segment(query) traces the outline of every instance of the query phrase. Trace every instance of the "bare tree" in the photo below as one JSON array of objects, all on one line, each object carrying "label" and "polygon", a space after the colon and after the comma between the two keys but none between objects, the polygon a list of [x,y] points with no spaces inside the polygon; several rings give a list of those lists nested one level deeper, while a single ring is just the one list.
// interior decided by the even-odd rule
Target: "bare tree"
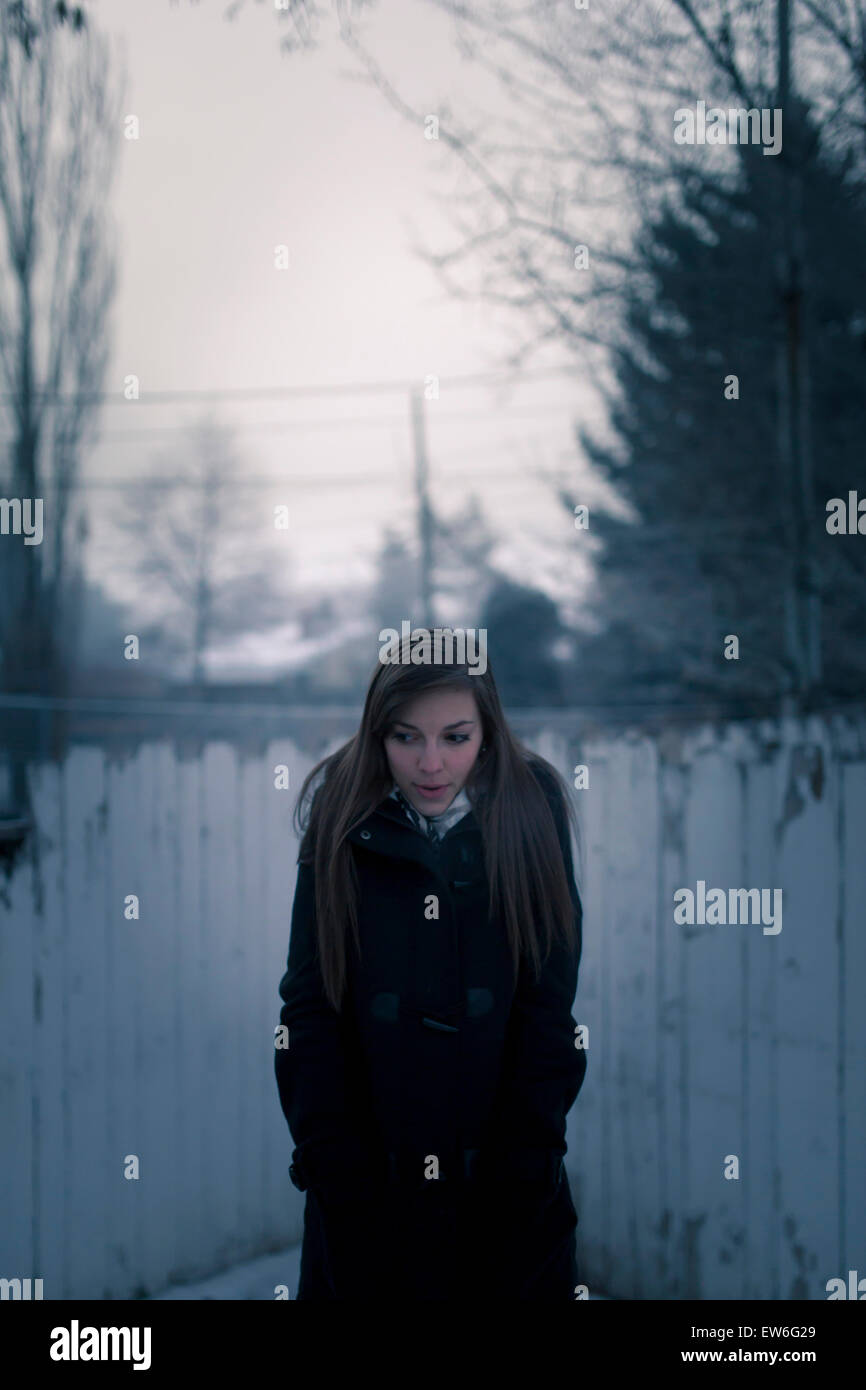
[{"label": "bare tree", "polygon": [[44,0],[2,0],[0,13],[0,400],[9,430],[9,453],[3,471],[8,498],[43,504],[43,542],[25,545],[23,536],[8,534],[0,539],[4,601],[0,614],[0,658],[6,689],[60,689],[74,644],[77,578],[87,525],[78,505],[77,486],[81,455],[94,418],[109,351],[107,317],[115,286],[115,265],[106,230],[104,211],[120,135],[118,88],[109,84],[109,49],[79,8]]},{"label": "bare tree", "polygon": [[116,520],[124,543],[124,555],[160,608],[160,616],[139,626],[138,631],[162,649],[162,655],[187,657],[190,680],[199,689],[207,682],[207,653],[217,644],[247,633],[263,632],[287,622],[288,606],[275,549],[269,554],[263,538],[274,530],[274,519],[264,503],[251,504],[244,492],[243,468],[229,430],[206,417],[190,430],[188,442],[162,456],[157,474],[135,480],[126,492]]},{"label": "bare tree", "polygon": [[[407,94],[403,80],[376,58],[375,5],[333,0],[329,9],[310,0],[291,0],[279,13],[287,51],[313,47],[330,22],[359,71],[420,134],[453,156],[463,176],[458,194],[447,192],[453,231],[443,246],[416,246],[453,295],[511,309],[518,338],[509,362],[517,367],[548,341],[573,351],[604,392],[616,354],[627,351],[631,307],[651,300],[655,285],[641,247],[641,231],[670,203],[680,201],[687,182],[732,190],[754,153],[734,143],[709,146],[674,139],[675,113],[698,100],[748,111],[783,108],[784,128],[781,157],[759,160],[761,178],[776,189],[775,210],[766,212],[766,242],[776,249],[777,322],[766,346],[778,356],[779,372],[775,465],[788,508],[785,568],[787,641],[796,690],[804,697],[821,683],[820,591],[827,588],[813,553],[814,503],[810,354],[806,338],[809,253],[803,242],[802,170],[814,151],[816,130],[829,124],[833,132],[823,147],[845,157],[852,172],[862,172],[866,123],[866,0],[593,0],[572,5],[550,0],[523,5],[503,0],[418,0],[452,20],[458,51],[497,87],[499,100],[477,107],[479,84],[463,81],[453,107],[433,91]],[[249,0],[233,0],[224,13],[236,16]]]},{"label": "bare tree", "polygon": [[[438,10],[453,22],[457,52],[488,77],[504,102],[477,106],[474,94],[481,85],[461,80],[458,111],[434,92],[406,94],[403,83],[376,56],[376,3],[289,1],[275,13],[286,52],[305,51],[333,33],[357,61],[352,75],[378,88],[394,109],[429,140],[427,149],[448,151],[463,176],[458,191],[450,183],[442,199],[454,231],[446,246],[416,245],[453,295],[512,309],[518,338],[509,364],[517,366],[545,343],[557,341],[578,354],[584,369],[604,381],[610,352],[627,345],[625,322],[629,304],[653,291],[638,242],[647,218],[675,196],[685,177],[733,186],[740,174],[738,147],[699,147],[674,141],[674,112],[700,95],[748,109],[772,106],[779,92],[779,0],[592,0],[585,8],[550,0],[524,5],[501,0],[417,0],[418,7]],[[854,152],[866,130],[866,0],[798,0],[788,21],[790,44],[798,54],[796,91],[819,123],[833,122],[837,142]],[[235,20],[254,0],[225,0],[224,15]],[[768,177],[776,160],[764,160]]]},{"label": "bare tree", "polygon": [[810,94],[816,112],[829,129],[831,140],[852,158],[862,177],[866,167],[866,2],[862,0],[801,0],[806,21],[796,28],[796,42],[808,46],[809,67],[813,75]]}]

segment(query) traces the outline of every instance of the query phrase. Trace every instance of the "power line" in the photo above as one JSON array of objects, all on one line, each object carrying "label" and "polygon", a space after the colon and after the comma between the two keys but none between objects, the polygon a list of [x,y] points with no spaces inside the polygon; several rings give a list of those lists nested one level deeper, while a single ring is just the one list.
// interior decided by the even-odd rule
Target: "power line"
[{"label": "power line", "polygon": [[[341,417],[310,421],[230,422],[226,429],[231,433],[246,434],[276,434],[323,429],[372,428],[383,430],[396,427],[405,429],[406,421],[404,414],[376,417]],[[138,443],[188,433],[196,427],[186,423],[134,430],[101,432],[93,436],[92,445],[115,443]],[[446,424],[491,420],[490,410],[435,413],[434,418],[437,427]],[[548,403],[540,403],[535,406],[509,409],[502,417],[507,419],[549,416],[552,406]],[[0,445],[15,443],[15,435],[0,436]],[[551,434],[562,435],[562,429],[554,429]]]},{"label": "power line", "polygon": [[[383,430],[396,427],[405,428],[405,415],[335,417],[315,420],[258,422],[232,421],[226,428],[233,433],[283,434],[298,431],[331,430],[369,428]],[[172,436],[192,430],[196,427],[187,423],[154,427],[138,430],[105,432],[95,436],[94,443],[137,442],[165,436]],[[474,411],[444,412],[435,411],[431,417],[437,426],[491,420],[490,409],[479,409]],[[504,419],[549,417],[552,407],[550,403],[539,403],[531,406],[509,408],[502,413]],[[9,436],[0,442],[13,443],[13,437]]]},{"label": "power line", "polygon": [[[275,474],[238,476],[227,482],[220,480],[218,486],[228,491],[249,486],[272,486],[313,489],[364,483],[375,480],[381,482],[403,482],[399,467],[389,470],[373,470],[360,466],[358,472],[308,475],[291,475]],[[198,492],[207,482],[206,478],[147,475],[129,478],[118,476],[96,475],[91,477],[83,476],[76,480],[75,488],[138,489],[160,488],[165,490],[183,488]],[[459,469],[437,470],[436,483],[459,481],[470,484],[477,480],[545,481],[520,465],[507,467],[499,465],[483,470],[469,470],[464,453]],[[42,491],[67,486],[61,480],[46,479]]]},{"label": "power line", "polygon": [[[381,381],[315,384],[303,386],[166,390],[145,392],[132,402],[120,392],[97,392],[69,393],[38,391],[32,393],[34,399],[60,401],[68,403],[96,403],[129,407],[209,400],[241,400],[296,399],[337,396],[408,393],[424,386],[425,379],[416,377]],[[432,373],[439,385],[455,390],[481,385],[502,385],[583,375],[582,367],[565,366],[506,372],[501,369],[454,376],[439,376]],[[15,403],[19,397],[10,393],[0,393],[0,403]]]},{"label": "power line", "polygon": [[[294,488],[302,487],[341,486],[345,484],[365,482],[373,478],[384,481],[398,481],[396,471],[382,471],[372,472],[366,469],[354,474],[340,474],[299,477],[288,475],[248,475],[225,481],[220,479],[217,486],[227,492],[244,486],[290,486]],[[160,488],[165,490],[183,488],[196,492],[208,484],[205,477],[191,479],[174,475],[168,477],[144,475],[130,478],[104,476],[82,477],[76,480],[75,488],[138,489]],[[64,487],[68,485],[63,482],[52,479],[47,481],[46,491],[57,486]]]}]

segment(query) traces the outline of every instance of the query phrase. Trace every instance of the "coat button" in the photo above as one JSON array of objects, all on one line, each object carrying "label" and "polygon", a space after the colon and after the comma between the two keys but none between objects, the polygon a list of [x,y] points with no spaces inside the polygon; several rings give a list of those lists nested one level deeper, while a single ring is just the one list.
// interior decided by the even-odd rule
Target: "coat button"
[{"label": "coat button", "polygon": [[492,992],[486,988],[469,988],[467,992],[467,1012],[469,1017],[482,1017],[493,1009],[494,998]]},{"label": "coat button", "polygon": [[399,995],[395,993],[382,992],[375,995],[371,1000],[370,1009],[372,1016],[378,1020],[389,1022],[397,1022],[399,1015]]},{"label": "coat button", "polygon": [[360,833],[360,838],[368,841],[371,837],[371,832],[367,830],[362,830]]}]

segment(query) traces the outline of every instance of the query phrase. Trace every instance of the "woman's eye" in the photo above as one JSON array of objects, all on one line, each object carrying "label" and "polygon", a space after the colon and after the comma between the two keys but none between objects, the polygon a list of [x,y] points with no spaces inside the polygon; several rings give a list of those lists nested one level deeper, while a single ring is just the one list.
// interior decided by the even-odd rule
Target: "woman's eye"
[{"label": "woman's eye", "polygon": [[[397,741],[404,742],[410,741],[414,737],[412,734],[400,731],[396,731],[391,734],[391,738]],[[445,736],[454,743],[459,744],[467,742],[470,736],[466,734],[452,734]]]}]

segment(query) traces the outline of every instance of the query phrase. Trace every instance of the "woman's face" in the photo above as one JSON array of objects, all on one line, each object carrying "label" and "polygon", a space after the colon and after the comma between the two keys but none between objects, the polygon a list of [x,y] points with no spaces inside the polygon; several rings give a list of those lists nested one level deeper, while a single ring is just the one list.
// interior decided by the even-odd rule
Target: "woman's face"
[{"label": "woman's face", "polygon": [[384,743],[389,768],[398,787],[414,807],[424,816],[436,816],[445,811],[464,785],[477,758],[482,740],[482,722],[474,695],[469,690],[442,689],[430,691],[416,697],[402,706]]}]

